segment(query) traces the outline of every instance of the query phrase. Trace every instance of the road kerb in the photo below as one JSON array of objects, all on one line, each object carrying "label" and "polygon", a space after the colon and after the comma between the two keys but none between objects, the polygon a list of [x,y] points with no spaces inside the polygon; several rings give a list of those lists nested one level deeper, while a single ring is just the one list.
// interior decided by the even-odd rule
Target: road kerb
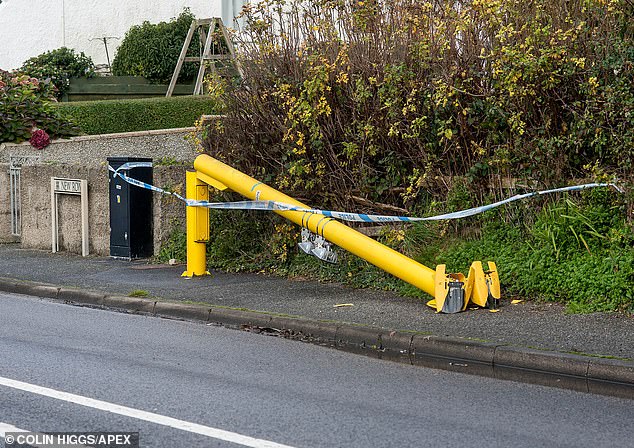
[{"label": "road kerb", "polygon": [[90,291],[69,288],[59,288],[59,292],[56,299],[72,302],[76,302],[84,304],[99,305],[104,305],[104,299],[108,295],[102,292]]},{"label": "road kerb", "polygon": [[392,360],[402,362],[412,363],[412,341],[414,336],[413,332],[390,330],[383,330],[379,333],[378,342],[378,354],[379,358]]},{"label": "road kerb", "polygon": [[323,322],[305,319],[299,319],[295,317],[290,317],[272,316],[270,326],[279,329],[283,332],[282,336],[288,338],[325,346],[333,347],[336,345],[337,325],[330,322]]},{"label": "road kerb", "polygon": [[413,338],[411,347],[413,364],[470,374],[485,376],[493,376],[493,359],[497,345],[492,343],[477,341],[461,338],[453,338],[430,335],[416,334]]},{"label": "road kerb", "polygon": [[617,396],[624,398],[634,398],[634,363],[629,363],[621,360],[605,359],[598,358],[589,360],[588,371],[587,375],[588,381],[588,392]]},{"label": "road kerb", "polygon": [[151,299],[120,296],[105,296],[102,301],[103,306],[128,311],[126,312],[137,313],[152,314],[154,311],[156,301]]},{"label": "road kerb", "polygon": [[346,351],[425,366],[516,381],[540,384],[581,391],[634,399],[634,362],[530,349],[460,338],[442,337],[339,322],[325,322],[297,317],[284,317],[262,312],[225,308],[209,305],[158,301],[151,299],[107,295],[103,293],[4,278],[0,278],[0,291],[41,297],[83,305],[95,305],[138,313],[218,324],[222,326],[298,339],[317,344],[333,346]]},{"label": "road kerb", "polygon": [[0,291],[4,291],[9,293],[13,293],[37,296],[38,297],[53,298],[53,299],[57,298],[58,294],[60,288],[52,285],[47,285],[25,281],[7,278],[0,278]]},{"label": "road kerb", "polygon": [[152,301],[154,307],[148,312],[150,312],[156,315],[181,319],[207,322],[210,312],[210,308],[200,305],[186,304],[158,301]]},{"label": "road kerb", "polygon": [[380,341],[379,336],[381,332],[376,328],[338,323],[336,337],[336,348],[348,351],[374,356],[377,352],[380,346]]},{"label": "road kerb", "polygon": [[263,329],[270,328],[272,316],[265,313],[261,313],[253,311],[240,310],[227,308],[215,307],[211,306],[209,310],[208,323],[214,323],[226,327],[248,331],[258,332]]},{"label": "road kerb", "polygon": [[52,286],[38,285],[21,285],[20,292],[22,294],[31,295],[44,298],[59,299],[59,294],[60,288]]},{"label": "road kerb", "polygon": [[545,351],[519,347],[501,346],[496,349],[494,361],[495,373],[496,378],[525,382],[586,392],[588,391],[587,380],[588,365],[590,358],[577,355]]}]

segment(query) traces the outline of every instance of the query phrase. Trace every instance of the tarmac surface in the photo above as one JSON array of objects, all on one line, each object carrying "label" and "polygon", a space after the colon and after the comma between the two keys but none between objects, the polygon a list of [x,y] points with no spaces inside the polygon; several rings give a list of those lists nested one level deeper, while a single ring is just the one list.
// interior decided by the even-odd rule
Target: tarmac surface
[{"label": "tarmac surface", "polygon": [[[0,291],[0,411],[0,447],[4,446],[2,435],[3,422],[27,431],[138,431],[141,447],[238,448],[244,446],[273,448],[272,443],[293,447],[330,448],[432,447],[567,448],[631,447],[634,410],[631,400],[621,399],[424,368],[360,356],[313,345],[193,322],[156,318],[69,305]],[[255,437],[262,442],[254,444],[228,443],[226,437]],[[76,397],[50,396],[51,389]],[[167,425],[164,418],[177,419],[175,427]],[[101,407],[85,400],[101,400]]]},{"label": "tarmac surface", "polygon": [[[2,287],[13,280],[33,282],[109,295],[129,296],[136,290],[146,291],[148,300],[158,303],[163,301],[205,305],[220,313],[225,309],[229,312],[251,311],[284,317],[296,317],[322,323],[333,323],[339,327],[367,327],[441,337],[462,338],[489,346],[509,346],[563,354],[563,359],[571,353],[597,360],[611,357],[626,364],[626,382],[634,382],[634,316],[614,313],[598,313],[581,315],[567,314],[562,306],[557,304],[528,301],[513,305],[503,297],[500,312],[493,313],[485,309],[477,309],[451,315],[437,314],[420,300],[402,297],[392,293],[374,290],[356,290],[337,284],[288,279],[260,274],[235,274],[215,272],[210,276],[188,279],[180,276],[185,267],[150,264],[145,260],[131,262],[95,256],[83,257],[73,254],[21,249],[18,244],[0,244],[0,281],[0,288],[18,292],[13,286]],[[352,304],[352,306],[335,307],[340,304]]]}]

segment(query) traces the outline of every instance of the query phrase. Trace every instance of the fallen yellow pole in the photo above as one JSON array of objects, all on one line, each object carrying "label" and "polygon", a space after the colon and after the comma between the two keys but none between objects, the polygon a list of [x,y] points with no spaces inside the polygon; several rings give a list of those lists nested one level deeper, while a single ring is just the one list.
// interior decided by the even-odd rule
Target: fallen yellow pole
[{"label": "fallen yellow pole", "polygon": [[[337,221],[319,214],[293,211],[274,211],[279,215],[322,236],[329,241],[433,296],[435,295],[435,271]],[[269,200],[281,202],[305,208],[310,207],[207,155],[199,155],[194,162],[194,167],[198,173],[198,178],[218,188],[228,188],[252,200]],[[188,252],[188,271],[196,275],[201,271],[199,260],[198,265],[190,271],[189,256]],[[188,235],[190,230],[189,219],[190,210],[188,206]],[[190,237],[188,236],[188,249]],[[187,196],[190,197],[188,188]]]}]

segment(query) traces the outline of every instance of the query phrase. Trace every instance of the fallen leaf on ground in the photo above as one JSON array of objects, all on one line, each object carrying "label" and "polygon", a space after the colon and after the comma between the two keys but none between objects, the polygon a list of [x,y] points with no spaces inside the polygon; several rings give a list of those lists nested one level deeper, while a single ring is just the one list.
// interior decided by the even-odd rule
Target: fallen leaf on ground
[{"label": "fallen leaf on ground", "polygon": [[496,313],[500,311],[500,309],[490,309],[489,312],[494,313]]},{"label": "fallen leaf on ground", "polygon": [[511,303],[512,304],[518,304],[523,302],[523,300],[517,299],[516,300],[512,300]]}]

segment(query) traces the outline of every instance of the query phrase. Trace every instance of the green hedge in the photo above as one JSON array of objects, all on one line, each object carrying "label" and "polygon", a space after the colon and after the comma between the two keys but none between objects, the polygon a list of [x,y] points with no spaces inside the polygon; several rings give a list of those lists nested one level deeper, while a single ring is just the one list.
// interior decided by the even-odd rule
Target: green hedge
[{"label": "green hedge", "polygon": [[113,100],[60,103],[56,104],[62,115],[79,126],[82,132],[90,135],[186,127],[194,126],[196,121],[204,114],[213,114],[216,108],[213,100],[204,96],[187,96],[183,97],[137,99],[129,100]]},{"label": "green hedge", "polygon": [[61,48],[46,52],[35,57],[33,57],[24,62],[19,72],[43,81],[43,80],[50,79],[57,89],[56,96],[59,100],[68,91],[71,77],[87,79],[95,76],[93,60],[82,52],[77,53],[72,49],[65,47]]},{"label": "green hedge", "polygon": [[[161,83],[169,82],[171,78],[183,45],[191,24],[195,17],[186,7],[177,18],[173,18],[170,22],[161,22],[157,24],[153,24],[146,21],[139,25],[132,26],[126,33],[125,37],[118,49],[112,64],[112,71],[115,76],[142,76],[154,82]],[[199,66],[192,63],[185,63],[179,77],[181,81],[194,80]],[[190,45],[188,56],[198,56],[198,44]]]}]

